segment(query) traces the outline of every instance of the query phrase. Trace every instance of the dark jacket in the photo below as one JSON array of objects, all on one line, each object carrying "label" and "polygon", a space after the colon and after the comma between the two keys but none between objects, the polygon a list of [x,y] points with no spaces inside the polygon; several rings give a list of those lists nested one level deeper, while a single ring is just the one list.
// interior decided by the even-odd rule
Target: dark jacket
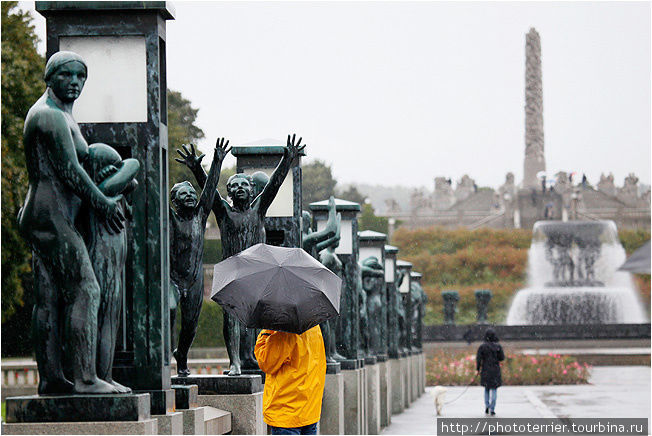
[{"label": "dark jacket", "polygon": [[502,385],[501,371],[499,362],[504,360],[505,356],[502,348],[498,341],[498,337],[492,329],[488,329],[484,337],[485,342],[478,348],[476,359],[476,369],[481,372],[481,385],[487,388],[494,389]]}]

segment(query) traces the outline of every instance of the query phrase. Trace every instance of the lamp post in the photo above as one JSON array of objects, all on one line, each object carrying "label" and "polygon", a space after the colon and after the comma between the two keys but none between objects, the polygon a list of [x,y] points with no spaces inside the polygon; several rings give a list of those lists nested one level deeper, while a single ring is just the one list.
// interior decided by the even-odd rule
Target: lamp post
[{"label": "lamp post", "polygon": [[46,58],[61,50],[76,52],[84,58],[90,73],[84,89],[74,108],[74,115],[88,143],[102,142],[111,145],[125,158],[136,158],[142,167],[137,177],[139,187],[132,193],[133,215],[132,224],[128,232],[128,249],[124,283],[125,288],[119,337],[117,343],[112,378],[134,390],[151,393],[151,413],[162,414],[174,410],[174,394],[170,387],[170,354],[168,286],[169,278],[167,98],[166,71],[166,20],[174,19],[174,12],[170,4],[164,1],[122,2],[57,2],[36,1],[36,10],[46,18],[47,40]]},{"label": "lamp post", "polygon": [[396,286],[396,265],[398,248],[390,245],[384,245],[385,259],[385,274],[387,302],[387,337],[388,357],[395,359],[399,357],[399,340],[400,334],[398,321],[397,304],[398,290]]},{"label": "lamp post", "polygon": [[[370,350],[376,357],[378,362],[383,362],[387,360],[387,333],[388,329],[387,322],[387,296],[385,280],[383,278],[380,293],[380,320],[370,319],[368,324],[377,323],[379,328],[377,333],[372,330],[370,336]],[[387,238],[386,234],[369,230],[358,232],[359,242],[359,258],[361,262],[370,257],[375,257],[384,268],[385,266],[385,251],[384,249]],[[367,301],[368,307],[373,302]]]},{"label": "lamp post", "polygon": [[412,307],[410,295],[411,283],[410,273],[413,265],[409,262],[401,260],[397,260],[396,264],[399,276],[403,276],[398,288],[405,313],[404,331],[401,333],[403,338],[401,346],[405,355],[410,355],[412,346],[411,333],[410,335],[412,323],[411,317]]},{"label": "lamp post", "polygon": [[[266,244],[288,247],[301,247],[301,231],[300,224],[302,210],[301,171],[301,157],[298,157],[291,165],[290,171],[283,182],[276,196],[267,212],[265,220],[266,238]],[[280,141],[272,140],[262,140],[233,147],[232,153],[237,159],[236,172],[251,175],[259,171],[270,177],[283,156],[284,146]]]},{"label": "lamp post", "polygon": [[[341,369],[356,369],[363,365],[364,357],[359,347],[360,342],[359,295],[362,291],[360,281],[360,268],[358,262],[359,253],[358,248],[358,224],[357,217],[361,209],[360,204],[335,198],[336,211],[341,214],[341,228],[340,232],[341,238],[338,246],[335,251],[342,263],[343,271],[343,286],[339,317],[336,330],[337,344],[337,351],[347,359],[341,362]],[[309,207],[313,217],[312,221],[313,229],[319,231],[325,228],[328,217],[328,200],[311,203]]]}]

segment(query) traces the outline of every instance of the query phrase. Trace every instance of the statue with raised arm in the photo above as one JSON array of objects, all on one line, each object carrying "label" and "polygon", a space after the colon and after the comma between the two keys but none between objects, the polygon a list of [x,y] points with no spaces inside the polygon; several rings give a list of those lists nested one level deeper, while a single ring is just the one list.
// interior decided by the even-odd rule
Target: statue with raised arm
[{"label": "statue with raised arm", "polygon": [[[287,146],[284,150],[284,155],[260,194],[254,197],[254,185],[252,177],[242,173],[231,176],[227,182],[227,192],[232,204],[223,199],[217,191],[212,207],[222,236],[223,258],[232,256],[258,243],[266,242],[265,216],[293,163],[304,149],[305,145],[301,146],[301,137],[296,141],[296,135],[288,135]],[[258,365],[253,353],[256,338],[254,329],[248,329],[235,318],[224,311],[224,336],[230,361],[229,375],[240,375],[242,369],[257,369]],[[185,164],[193,173],[199,185],[204,186],[207,178],[200,164],[201,156],[197,157],[194,150],[184,149],[185,153],[177,150],[183,159],[176,159]]]},{"label": "statue with raised arm", "polygon": [[[173,353],[177,363],[177,372],[179,376],[188,376],[190,372],[187,366],[188,353],[196,334],[203,298],[203,260],[204,234],[208,217],[214,200],[222,163],[229,151],[228,142],[223,138],[218,138],[214,152],[214,157],[201,196],[198,201],[196,191],[188,181],[175,184],[171,191],[171,201],[176,210],[170,208],[170,275],[172,291],[178,293],[178,299],[181,312],[181,328],[177,346]],[[171,329],[173,328],[177,310],[171,310]],[[194,145],[190,146],[194,155]],[[187,147],[183,145],[184,150],[188,151]],[[202,160],[203,155],[197,159]]]},{"label": "statue with raised arm", "polygon": [[[329,202],[329,213],[325,228],[320,231],[312,231],[311,224],[312,222],[311,217],[309,212],[305,211],[302,212],[302,248],[312,256],[318,259],[318,254],[320,250],[317,250],[317,245],[322,242],[332,239],[339,228],[341,220],[341,216],[336,213],[336,207],[334,197],[330,195]],[[322,245],[323,248],[331,244]]]},{"label": "statue with raised arm", "polygon": [[[87,78],[87,65],[77,53],[62,51],[51,56],[46,65],[44,78],[48,88],[30,109],[26,117],[23,138],[29,182],[29,188],[25,202],[19,213],[18,220],[20,232],[32,250],[35,279],[34,287],[36,295],[32,326],[33,331],[35,355],[39,371],[39,394],[59,394],[64,393],[93,394],[116,393],[120,390],[113,384],[98,377],[96,364],[98,345],[98,315],[101,299],[101,291],[85,241],[75,225],[81,204],[91,209],[98,222],[110,233],[117,234],[123,231],[125,219],[122,206],[122,195],[104,194],[82,165],[89,157],[89,147],[72,115],[73,104],[80,94]],[[65,353],[66,365],[62,362]]]}]

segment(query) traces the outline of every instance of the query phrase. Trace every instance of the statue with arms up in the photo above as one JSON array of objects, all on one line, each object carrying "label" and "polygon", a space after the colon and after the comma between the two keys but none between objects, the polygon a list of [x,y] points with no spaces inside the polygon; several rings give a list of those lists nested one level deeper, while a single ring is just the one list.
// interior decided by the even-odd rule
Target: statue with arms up
[{"label": "statue with arms up", "polygon": [[[38,390],[39,394],[75,393],[84,394],[118,393],[118,387],[98,377],[96,365],[98,342],[98,314],[101,298],[101,290],[85,243],[75,224],[82,202],[89,207],[110,233],[120,233],[125,226],[121,205],[123,195],[109,196],[101,191],[82,165],[89,157],[89,147],[72,115],[74,101],[79,97],[87,77],[87,65],[77,53],[61,51],[51,56],[46,65],[44,78],[47,85],[46,91],[30,109],[25,120],[24,143],[29,181],[29,188],[25,202],[18,215],[19,230],[33,251],[36,300],[33,317],[33,331],[35,352],[40,378]],[[65,355],[68,362],[69,376],[64,375],[62,359]]]},{"label": "statue with arms up", "polygon": [[[203,298],[203,261],[204,233],[208,217],[214,200],[222,163],[230,148],[227,149],[228,143],[224,138],[218,138],[214,152],[214,156],[204,188],[198,202],[196,191],[188,181],[181,182],[174,185],[171,191],[171,200],[176,210],[170,209],[170,275],[172,292],[177,292],[181,311],[181,327],[177,348],[172,352],[177,362],[177,372],[179,376],[188,376],[190,372],[187,366],[188,353],[196,334]],[[173,330],[176,316],[176,308],[170,311],[170,325]],[[183,144],[184,150],[189,153],[188,148]],[[203,154],[196,159],[201,162]],[[194,155],[194,145],[190,146]]]},{"label": "statue with arms up", "polygon": [[[227,182],[227,191],[232,205],[222,198],[218,191],[212,206],[221,234],[223,250],[223,258],[228,258],[258,243],[263,243],[267,240],[264,223],[266,214],[291,167],[292,163],[304,149],[305,145],[301,146],[301,137],[296,142],[296,135],[288,135],[287,146],[284,150],[284,155],[260,194],[254,198],[254,184],[251,176],[241,173],[231,176]],[[253,352],[256,337],[254,329],[248,329],[235,318],[224,311],[224,336],[230,361],[229,375],[240,375],[242,367],[254,369],[258,368]],[[184,149],[185,153],[179,150],[182,159],[178,159],[192,171],[199,185],[204,186],[206,182],[206,175],[200,164],[201,157],[197,157],[194,152]]]}]

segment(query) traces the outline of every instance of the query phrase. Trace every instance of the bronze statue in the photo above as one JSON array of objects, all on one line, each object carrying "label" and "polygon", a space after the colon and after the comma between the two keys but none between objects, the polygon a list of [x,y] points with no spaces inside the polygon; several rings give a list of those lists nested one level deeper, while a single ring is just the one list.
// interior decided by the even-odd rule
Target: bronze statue
[{"label": "bronze statue", "polygon": [[[110,234],[122,233],[125,218],[122,209],[123,195],[110,196],[103,193],[81,164],[89,158],[89,147],[72,115],[73,102],[79,97],[87,77],[87,66],[83,59],[75,53],[62,51],[51,56],[46,65],[44,78],[48,88],[30,109],[25,120],[24,143],[29,181],[29,188],[25,202],[19,213],[18,220],[21,233],[33,251],[36,301],[33,318],[33,331],[35,352],[40,378],[38,392],[42,394],[73,393],[87,394],[118,393],[116,385],[98,378],[96,362],[98,343],[98,315],[102,294],[87,247],[75,224],[82,203],[91,210],[95,218]],[[64,375],[63,355],[69,362],[69,376]]]},{"label": "bronze statue", "polygon": [[[303,233],[302,243],[304,249],[319,259],[321,263],[342,279],[342,263],[334,252],[340,241],[341,218],[341,214],[336,213],[336,207],[334,198],[332,195],[329,199],[329,210],[328,219],[325,228],[321,231],[311,232],[311,218],[309,213],[304,211],[302,215]],[[334,318],[320,324],[324,341],[326,359],[327,363],[334,363],[345,358],[336,352],[335,331],[337,319]]]},{"label": "bronze statue", "polygon": [[[264,223],[266,213],[275,197],[293,162],[304,149],[305,145],[301,146],[301,138],[296,142],[296,135],[288,135],[287,146],[284,150],[284,154],[269,180],[260,194],[254,197],[254,185],[252,177],[241,173],[231,176],[227,183],[227,189],[232,205],[222,198],[217,191],[212,207],[222,236],[223,258],[232,256],[258,243],[263,243],[267,240]],[[229,375],[240,375],[242,369],[257,369],[258,365],[253,353],[256,338],[254,329],[248,329],[235,318],[224,311],[224,336],[230,361]],[[194,151],[185,150],[185,154],[180,152],[184,163],[193,173],[199,185],[204,186],[206,182],[206,176]]]},{"label": "bronze statue", "polygon": [[[178,294],[178,300],[181,310],[181,327],[177,348],[172,352],[177,362],[177,373],[181,376],[188,376],[190,372],[187,366],[187,359],[189,350],[195,337],[203,300],[203,252],[205,227],[215,196],[222,163],[230,149],[224,138],[218,138],[213,159],[202,194],[198,202],[196,191],[188,181],[175,184],[171,191],[171,201],[177,211],[170,208],[170,267],[171,291]],[[176,313],[176,308],[170,310],[170,325],[173,330]],[[191,154],[187,146],[182,145],[187,155]],[[195,155],[194,145],[190,144],[192,155]],[[203,154],[196,159],[201,162]]]},{"label": "bronze statue", "polygon": [[[97,374],[99,378],[113,384],[121,394],[132,390],[116,382],[112,377],[112,370],[124,292],[123,274],[127,255],[127,235],[125,229],[118,232],[108,230],[103,221],[91,208],[83,208],[77,219],[78,227],[86,242],[89,254],[101,293],[98,320]],[[135,177],[140,168],[139,161],[130,158],[123,160],[117,151],[106,144],[97,143],[89,146],[89,156],[85,163],[87,172],[105,195],[112,196],[120,194],[130,194],[138,185]],[[119,204],[121,212],[129,219],[131,218],[131,207],[125,196]]]},{"label": "bronze statue", "polygon": [[368,344],[367,348],[369,353],[373,355],[379,355],[384,354],[382,347],[381,322],[381,318],[383,314],[383,301],[382,297],[385,284],[384,277],[384,268],[374,255],[363,260],[361,263],[362,287],[366,296],[366,317],[367,328],[361,331],[361,336]]}]

